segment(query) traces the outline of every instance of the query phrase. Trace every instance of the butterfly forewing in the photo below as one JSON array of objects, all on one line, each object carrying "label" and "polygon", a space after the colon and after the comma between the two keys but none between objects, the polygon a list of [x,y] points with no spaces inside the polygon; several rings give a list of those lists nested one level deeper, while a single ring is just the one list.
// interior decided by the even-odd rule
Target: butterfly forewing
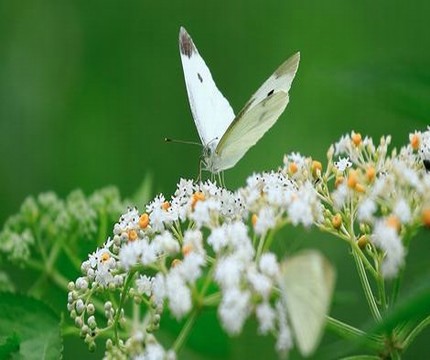
[{"label": "butterfly forewing", "polygon": [[181,26],[179,37],[179,46],[188,96],[192,113],[199,135],[204,146],[206,146],[211,142],[216,144],[223,135],[235,117],[233,110],[227,100],[218,89],[212,78],[211,74],[203,59],[200,55],[191,38],[184,28]]},{"label": "butterfly forewing", "polygon": [[230,125],[218,144],[215,153],[214,170],[219,171],[233,167],[244,155],[274,124],[285,109],[289,101],[288,93],[297,70],[300,57],[298,52],[279,67],[263,84],[251,98],[242,110]]}]

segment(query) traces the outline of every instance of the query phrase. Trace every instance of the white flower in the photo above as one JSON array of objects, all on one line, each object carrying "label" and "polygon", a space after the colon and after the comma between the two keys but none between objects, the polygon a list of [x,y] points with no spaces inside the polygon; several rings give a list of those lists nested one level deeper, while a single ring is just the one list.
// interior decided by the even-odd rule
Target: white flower
[{"label": "white flower", "polygon": [[276,313],[275,312],[269,304],[268,302],[263,302],[256,307],[256,316],[259,323],[259,327],[258,330],[260,334],[265,335],[269,332],[273,330],[275,326]]},{"label": "white flower", "polygon": [[300,223],[307,227],[313,224],[313,222],[320,222],[323,216],[322,213],[322,206],[318,198],[315,190],[311,183],[308,181],[301,186],[298,190],[297,195],[291,203],[288,209],[288,214],[290,218],[293,225],[297,225]]},{"label": "white flower", "polygon": [[163,273],[157,273],[157,275],[153,278],[152,287],[152,294],[154,303],[161,306],[166,295],[166,284],[165,277],[161,274]]},{"label": "white flower", "polygon": [[181,221],[185,221],[188,214],[191,208],[191,198],[195,190],[194,184],[192,180],[186,180],[181,178],[171,202],[172,211],[178,214],[178,216]]},{"label": "white flower", "polygon": [[[119,256],[120,262],[122,267],[127,270],[137,264],[140,256],[140,246],[139,241],[135,241],[133,242],[125,243],[122,247],[120,251]],[[143,240],[141,241],[145,241],[147,240]]]},{"label": "white flower", "polygon": [[105,243],[105,247],[98,249],[93,253],[89,257],[88,261],[82,264],[82,268],[86,270],[87,276],[89,279],[93,279],[102,286],[106,286],[113,281],[114,277],[111,273],[113,269],[115,269],[117,265],[117,262],[108,248],[111,244],[110,239]]},{"label": "white flower", "polygon": [[261,235],[265,234],[267,231],[275,227],[276,223],[276,218],[275,213],[273,208],[268,206],[264,206],[266,207],[261,208],[258,214],[257,219],[257,220],[254,227],[255,231],[256,234]]},{"label": "white flower", "polygon": [[223,297],[218,309],[218,313],[223,327],[229,334],[234,335],[240,333],[245,321],[250,313],[250,303],[251,295],[249,291],[241,291],[236,288],[232,288],[227,291],[223,293]]},{"label": "white flower", "polygon": [[332,192],[332,197],[335,209],[339,210],[343,208],[349,198],[350,194],[350,192],[346,183],[344,182],[340,184],[339,184],[337,188]]},{"label": "white flower", "polygon": [[225,231],[224,227],[218,227],[213,230],[209,236],[207,241],[210,246],[211,244],[211,246],[215,252],[216,253],[218,253],[223,249],[227,247],[229,243],[229,239],[225,236]]},{"label": "white flower", "polygon": [[120,250],[119,257],[122,267],[127,270],[129,269],[138,263],[142,263],[143,265],[147,265],[151,264],[157,260],[157,244],[153,243],[149,244],[147,237],[136,241],[126,243],[122,246]]},{"label": "white flower", "polygon": [[349,168],[352,166],[352,162],[350,161],[348,157],[342,158],[344,157],[340,157],[338,161],[334,162],[334,166],[336,167],[338,171],[343,172],[348,168]]},{"label": "white flower", "polygon": [[235,256],[230,256],[219,259],[215,271],[214,278],[217,283],[224,289],[229,289],[238,287],[243,273],[245,269],[245,263]]},{"label": "white flower", "polygon": [[150,277],[146,275],[140,275],[140,276],[136,281],[137,289],[140,294],[143,294],[149,297],[151,295],[154,278]]},{"label": "white flower", "polygon": [[223,250],[228,250],[237,252],[236,256],[246,260],[252,259],[255,252],[250,239],[247,233],[247,228],[245,224],[239,221],[237,222],[223,224],[221,227],[215,229],[208,238],[208,242],[213,248],[216,253],[218,253]]},{"label": "white flower", "polygon": [[338,155],[343,153],[347,153],[350,148],[351,144],[351,140],[349,136],[350,135],[343,135],[340,140],[336,143],[335,144],[335,155]]},{"label": "white flower", "polygon": [[408,204],[404,198],[400,198],[397,202],[394,208],[393,213],[398,217],[400,221],[404,224],[408,223],[411,219],[411,210]]},{"label": "white flower", "polygon": [[181,319],[185,315],[191,310],[192,303],[191,298],[191,291],[187,286],[184,280],[177,271],[173,268],[166,277],[166,296],[169,302],[168,304],[170,309],[172,313],[177,319]]},{"label": "white flower", "polygon": [[165,356],[166,354],[162,346],[159,344],[155,342],[151,342],[147,343],[145,348],[144,353],[134,357],[134,360],[165,360]]},{"label": "white flower", "polygon": [[111,272],[115,265],[113,261],[109,261],[104,263],[100,264],[95,272],[95,282],[103,286],[106,286],[113,282],[114,278]]},{"label": "white flower", "polygon": [[174,255],[178,253],[180,249],[180,247],[178,241],[173,237],[172,233],[167,231],[164,231],[160,234],[155,236],[154,240],[153,238],[153,244],[157,244],[157,248],[167,255]]},{"label": "white flower", "polygon": [[297,152],[292,152],[292,153],[285,156],[284,157],[284,165],[288,165],[289,162],[291,162],[295,163],[298,167],[299,169],[305,166],[306,164],[306,158],[299,153]]},{"label": "white flower", "polygon": [[184,246],[191,246],[193,252],[204,253],[203,240],[203,236],[200,230],[187,230],[184,235],[184,239],[183,242]]},{"label": "white flower", "polygon": [[282,173],[280,172],[271,172],[263,175],[262,180],[263,184],[262,190],[265,194],[267,198],[268,203],[273,206],[285,207],[290,203],[294,193],[296,192],[296,184]]},{"label": "white flower", "polygon": [[198,201],[195,206],[194,211],[190,216],[191,219],[194,220],[198,228],[205,226],[209,227],[209,228],[213,227],[216,223],[219,213],[221,209],[221,205],[220,202],[212,198],[210,198],[204,201]]},{"label": "white flower", "polygon": [[138,225],[140,216],[136,207],[132,207],[134,208],[128,208],[127,212],[120,217],[119,222],[114,225],[114,234],[116,235],[120,235],[125,232],[129,230],[138,228]]},{"label": "white flower", "polygon": [[164,230],[165,226],[169,227],[174,221],[178,219],[178,214],[174,212],[170,205],[166,201],[163,195],[159,194],[147,207],[147,211],[150,215],[149,214],[150,223],[154,231],[160,232]]},{"label": "white flower", "polygon": [[275,254],[271,253],[264,253],[261,257],[258,265],[261,272],[266,275],[272,278],[274,278],[278,275],[279,271],[279,265],[276,258]]},{"label": "white flower", "polygon": [[198,279],[201,276],[202,272],[201,268],[205,265],[205,254],[203,253],[191,252],[185,256],[182,262],[175,267],[175,270],[177,270],[185,281],[192,283]]},{"label": "white flower", "polygon": [[277,315],[276,316],[278,324],[278,331],[276,345],[276,350],[281,353],[286,353],[293,345],[291,332],[287,322],[287,314],[285,310],[284,304],[279,300],[275,305]]},{"label": "white flower", "polygon": [[357,217],[359,221],[364,222],[369,222],[369,223],[373,222],[373,216],[377,209],[377,205],[375,201],[370,198],[367,198],[359,204],[357,213]]},{"label": "white flower", "polygon": [[258,272],[254,267],[249,267],[246,272],[247,278],[253,289],[258,294],[263,297],[263,299],[267,300],[270,295],[271,292],[273,287],[273,284],[270,278]]},{"label": "white flower", "polygon": [[399,268],[403,265],[405,253],[405,250],[395,228],[387,225],[384,219],[380,219],[375,225],[372,237],[372,240],[374,244],[385,252],[385,257],[382,264],[382,274],[387,278],[391,278],[397,275]]}]

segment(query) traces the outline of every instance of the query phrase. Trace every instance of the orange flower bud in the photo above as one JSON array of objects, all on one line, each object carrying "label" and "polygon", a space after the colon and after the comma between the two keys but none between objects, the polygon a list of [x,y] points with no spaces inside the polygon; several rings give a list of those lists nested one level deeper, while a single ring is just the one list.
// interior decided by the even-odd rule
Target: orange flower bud
[{"label": "orange flower bud", "polygon": [[312,173],[314,176],[318,176],[320,175],[322,170],[322,166],[321,162],[313,160],[312,163],[311,167]]},{"label": "orange flower bud", "polygon": [[419,135],[415,133],[410,136],[410,143],[413,150],[417,151],[419,149],[420,145],[420,137]]},{"label": "orange flower bud", "polygon": [[100,261],[104,263],[105,262],[109,260],[110,259],[110,255],[109,252],[104,252],[101,256]]},{"label": "orange flower bud", "polygon": [[196,192],[192,195],[192,199],[191,204],[193,210],[195,206],[198,201],[201,201],[205,200],[205,195],[201,192]]},{"label": "orange flower bud", "polygon": [[360,133],[356,133],[354,131],[351,137],[352,141],[353,142],[355,146],[359,146],[361,144],[362,140],[361,134]]},{"label": "orange flower bud", "polygon": [[374,167],[373,166],[369,166],[366,171],[366,176],[369,182],[371,182],[375,179],[376,173],[376,171]]},{"label": "orange flower bud", "polygon": [[360,193],[364,193],[365,192],[365,188],[362,184],[358,183],[355,186],[355,190]]},{"label": "orange flower bud", "polygon": [[181,264],[183,262],[179,259],[174,259],[171,264],[171,266],[172,268],[177,266]]},{"label": "orange flower bud", "polygon": [[345,178],[342,176],[338,176],[340,177],[336,177],[335,184],[336,189],[340,184],[344,182]]},{"label": "orange flower bud", "polygon": [[141,215],[139,219],[139,227],[142,229],[144,229],[148,227],[149,223],[149,215],[146,213],[145,213]]},{"label": "orange flower bud", "polygon": [[335,229],[339,229],[341,227],[342,223],[342,217],[338,212],[337,214],[333,216],[332,220],[332,224]]},{"label": "orange flower bud", "polygon": [[398,217],[394,215],[390,215],[386,220],[386,222],[387,226],[392,228],[399,232],[401,227],[401,223]]},{"label": "orange flower bud", "polygon": [[367,235],[363,235],[358,239],[357,243],[360,249],[364,249],[369,242],[368,236]]},{"label": "orange flower bud", "polygon": [[128,237],[129,241],[134,241],[136,240],[138,236],[136,231],[134,230],[129,230],[128,233]]},{"label": "orange flower bud", "polygon": [[356,186],[358,182],[358,178],[357,171],[355,170],[351,170],[348,175],[347,184],[349,188],[354,189],[355,189]]},{"label": "orange flower bud", "polygon": [[170,207],[171,206],[169,202],[167,201],[165,201],[161,206],[163,210],[167,211]]},{"label": "orange flower bud", "polygon": [[291,162],[288,167],[289,173],[294,174],[298,171],[298,167],[296,163],[295,162]]}]

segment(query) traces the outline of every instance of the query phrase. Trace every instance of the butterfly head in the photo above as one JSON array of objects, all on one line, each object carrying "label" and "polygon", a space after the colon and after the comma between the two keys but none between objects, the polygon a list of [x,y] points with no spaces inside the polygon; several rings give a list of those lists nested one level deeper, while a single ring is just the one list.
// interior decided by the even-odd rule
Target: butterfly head
[{"label": "butterfly head", "polygon": [[204,169],[214,174],[219,172],[222,169],[219,169],[217,165],[218,163],[218,156],[216,150],[218,142],[219,142],[217,137],[203,147],[202,160],[204,165]]}]

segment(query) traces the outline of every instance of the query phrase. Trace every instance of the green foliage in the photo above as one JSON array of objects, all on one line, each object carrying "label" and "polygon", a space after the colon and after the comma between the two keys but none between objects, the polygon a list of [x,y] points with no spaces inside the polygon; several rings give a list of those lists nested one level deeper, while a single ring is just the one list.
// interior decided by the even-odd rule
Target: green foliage
[{"label": "green foliage", "polygon": [[60,319],[50,308],[40,301],[26,296],[7,293],[0,293],[0,311],[1,315],[0,326],[0,357],[12,359],[39,359],[48,360],[61,358],[62,348],[62,340],[60,330]]}]

